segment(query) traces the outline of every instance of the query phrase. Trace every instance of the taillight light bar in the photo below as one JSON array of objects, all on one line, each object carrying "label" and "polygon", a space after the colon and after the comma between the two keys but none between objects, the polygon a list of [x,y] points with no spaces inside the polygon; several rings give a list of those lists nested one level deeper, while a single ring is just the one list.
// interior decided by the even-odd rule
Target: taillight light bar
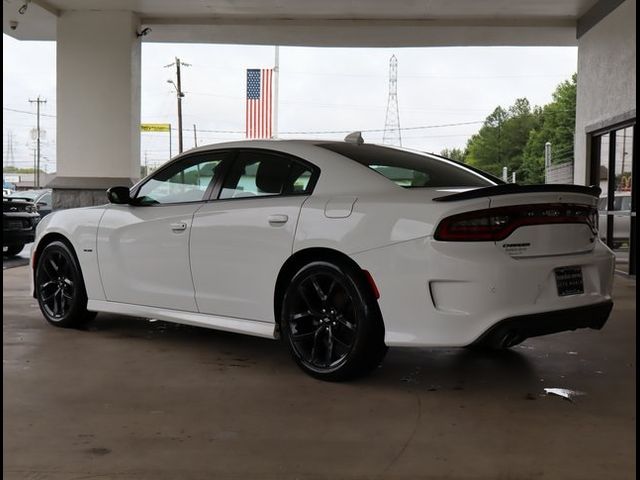
[{"label": "taillight light bar", "polygon": [[598,212],[596,208],[587,205],[569,204],[531,204],[485,209],[453,215],[442,220],[436,229],[434,236],[435,240],[448,241],[499,241],[505,239],[518,228],[523,226],[553,224],[587,224],[595,235],[597,234],[598,222]]}]

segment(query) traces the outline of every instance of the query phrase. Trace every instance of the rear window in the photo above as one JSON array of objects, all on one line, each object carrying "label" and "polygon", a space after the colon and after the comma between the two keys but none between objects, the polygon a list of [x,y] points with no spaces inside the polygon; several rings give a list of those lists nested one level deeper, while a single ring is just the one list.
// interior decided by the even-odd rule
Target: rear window
[{"label": "rear window", "polygon": [[422,154],[374,145],[359,145],[341,142],[318,143],[318,146],[337,153],[368,167],[404,188],[439,187],[483,187],[497,184],[483,175],[456,163]]}]

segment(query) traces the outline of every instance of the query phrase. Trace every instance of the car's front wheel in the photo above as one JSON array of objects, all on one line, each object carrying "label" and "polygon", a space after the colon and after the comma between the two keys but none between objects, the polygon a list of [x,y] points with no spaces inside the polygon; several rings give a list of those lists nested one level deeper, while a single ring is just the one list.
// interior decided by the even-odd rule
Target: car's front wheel
[{"label": "car's front wheel", "polygon": [[87,301],[87,296],[80,268],[74,254],[66,244],[60,241],[53,241],[44,247],[38,257],[35,274],[35,284],[36,296],[41,310],[46,320],[53,325],[61,327],[78,327],[95,317],[95,313],[86,311]]},{"label": "car's front wheel", "polygon": [[361,271],[354,266],[318,261],[304,266],[295,274],[285,293],[281,313],[281,326],[282,336],[297,364],[306,372],[319,379],[333,381],[345,380],[365,374],[379,365],[387,349],[384,343],[384,327],[376,300]]}]

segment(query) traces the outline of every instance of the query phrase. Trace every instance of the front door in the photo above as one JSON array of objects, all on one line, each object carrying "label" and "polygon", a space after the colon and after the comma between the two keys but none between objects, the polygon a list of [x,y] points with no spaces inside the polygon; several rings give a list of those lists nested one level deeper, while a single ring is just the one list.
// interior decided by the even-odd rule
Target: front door
[{"label": "front door", "polygon": [[312,166],[282,154],[263,150],[243,150],[232,160],[217,200],[209,202],[194,214],[191,238],[191,263],[197,303],[201,313],[268,322],[274,322],[274,292],[276,280],[281,267],[291,254],[296,227],[301,207],[310,192],[316,172]]},{"label": "front door", "polygon": [[97,248],[100,271],[107,301],[148,306],[193,312],[197,311],[189,261],[189,241],[194,213],[205,204],[222,162],[227,154],[214,152],[187,157],[171,164],[156,173],[139,188],[132,205],[111,205],[105,212],[99,227]]}]

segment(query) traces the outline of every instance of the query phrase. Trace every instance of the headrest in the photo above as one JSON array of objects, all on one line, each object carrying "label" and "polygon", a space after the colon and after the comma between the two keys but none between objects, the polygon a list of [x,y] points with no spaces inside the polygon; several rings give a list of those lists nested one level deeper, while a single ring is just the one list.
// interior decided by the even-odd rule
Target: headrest
[{"label": "headrest", "polygon": [[278,194],[282,192],[284,182],[287,177],[289,166],[288,162],[284,160],[276,161],[269,159],[268,160],[260,162],[256,176],[256,185],[259,189],[262,192],[270,194]]}]

